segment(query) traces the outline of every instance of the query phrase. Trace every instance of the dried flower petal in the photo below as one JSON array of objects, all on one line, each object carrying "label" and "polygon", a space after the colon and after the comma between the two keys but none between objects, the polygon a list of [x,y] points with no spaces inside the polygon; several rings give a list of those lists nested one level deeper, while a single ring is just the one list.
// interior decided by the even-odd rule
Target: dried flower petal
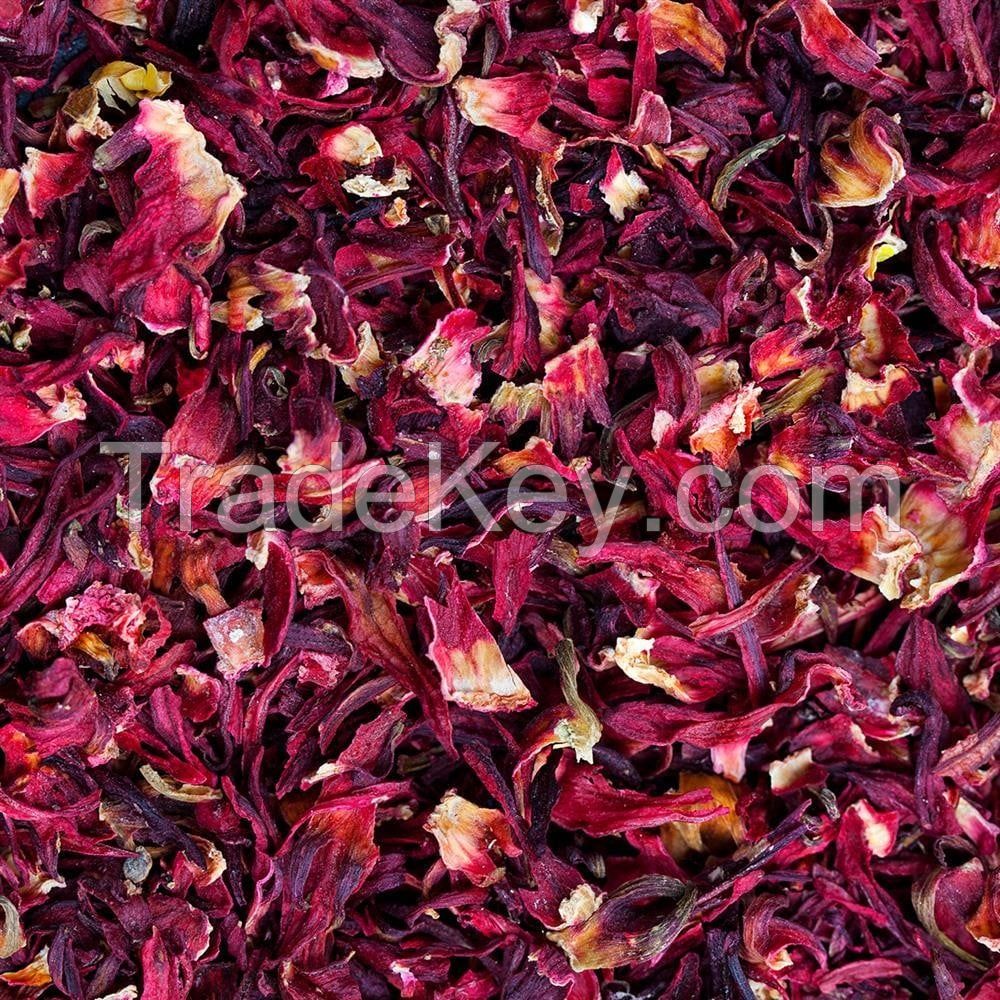
[{"label": "dried flower petal", "polygon": [[988,0],[622,0],[528,2],[361,0],[0,0],[0,882],[0,994],[94,1000],[600,1000],[997,999],[1000,994],[1000,618],[1000,122],[997,107],[1000,18]]},{"label": "dried flower petal", "polygon": [[494,855],[518,856],[521,852],[514,842],[509,825],[499,810],[482,808],[452,792],[448,792],[431,814],[426,825],[437,841],[443,862],[450,870],[463,872],[477,886],[484,887],[494,884],[504,876],[504,868],[495,864]]},{"label": "dried flower petal", "polygon": [[429,648],[429,654],[441,675],[443,689],[446,699],[483,711],[519,711],[536,704],[522,681],[506,662],[495,640],[471,606],[462,589],[457,588],[444,605],[425,597],[425,605],[433,627],[434,637]]},{"label": "dried flower petal", "polygon": [[727,49],[725,40],[713,24],[694,3],[682,3],[671,0],[648,0],[646,9],[650,14],[654,48],[657,53],[663,53],[678,49],[699,60],[716,73],[721,73],[725,64]]},{"label": "dried flower petal", "polygon": [[852,122],[846,136],[831,138],[824,144],[821,154],[820,163],[828,181],[821,191],[819,202],[827,207],[840,208],[874,205],[883,201],[894,186],[904,177],[906,172],[903,157],[891,143],[891,125],[877,109],[867,109]]}]

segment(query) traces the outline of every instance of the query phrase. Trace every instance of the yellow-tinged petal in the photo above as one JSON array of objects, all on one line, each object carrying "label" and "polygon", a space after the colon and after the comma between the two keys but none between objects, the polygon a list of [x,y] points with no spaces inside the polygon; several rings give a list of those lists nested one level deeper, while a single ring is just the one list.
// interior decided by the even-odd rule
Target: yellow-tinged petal
[{"label": "yellow-tinged petal", "polygon": [[2,168],[0,172],[0,223],[2,223],[10,206],[14,199],[20,186],[20,172],[13,168]]},{"label": "yellow-tinged petal", "polygon": [[868,108],[856,118],[845,135],[832,137],[825,142],[820,154],[820,164],[829,181],[822,186],[819,200],[822,205],[833,208],[861,207],[882,203],[892,188],[907,174],[903,157],[889,137],[895,124],[877,109]]},{"label": "yellow-tinged petal", "polygon": [[145,67],[126,61],[114,61],[101,67],[91,75],[90,82],[96,89],[100,97],[109,105],[116,108],[118,100],[129,106],[135,105],[140,99],[160,97],[171,86],[172,78],[170,72],[157,69],[152,63],[147,63]]},{"label": "yellow-tinged petal", "polygon": [[145,30],[147,26],[147,17],[139,8],[139,0],[84,0],[83,6],[94,15],[103,20],[113,23]]},{"label": "yellow-tinged petal", "polygon": [[724,67],[727,54],[725,39],[701,10],[692,3],[680,3],[673,0],[650,0],[645,8],[650,14],[655,51],[660,54],[676,50],[681,50],[704,64],[717,73],[721,73]]}]

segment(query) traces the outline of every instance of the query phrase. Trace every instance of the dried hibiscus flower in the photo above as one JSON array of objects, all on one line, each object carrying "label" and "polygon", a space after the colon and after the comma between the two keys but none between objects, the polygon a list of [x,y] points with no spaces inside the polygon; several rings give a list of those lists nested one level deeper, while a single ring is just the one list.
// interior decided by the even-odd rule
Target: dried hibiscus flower
[{"label": "dried hibiscus flower", "polygon": [[1000,13],[991,0],[495,0],[175,0],[0,0],[0,996],[102,1000],[809,1000],[820,997],[996,1000],[1000,991],[1000,260]]}]

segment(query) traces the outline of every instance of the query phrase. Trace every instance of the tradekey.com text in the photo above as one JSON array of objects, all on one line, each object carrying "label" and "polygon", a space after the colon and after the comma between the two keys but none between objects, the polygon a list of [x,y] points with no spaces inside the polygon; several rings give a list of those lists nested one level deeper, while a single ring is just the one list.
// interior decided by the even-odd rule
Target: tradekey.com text
[{"label": "tradekey.com text", "polygon": [[[193,530],[195,517],[218,499],[211,516],[223,530],[241,535],[286,525],[311,533],[343,530],[347,518],[356,518],[364,528],[383,535],[403,530],[416,522],[431,531],[444,531],[450,512],[470,512],[484,531],[502,531],[505,523],[527,533],[540,534],[558,529],[568,518],[587,519],[593,524],[581,553],[587,557],[597,554],[607,541],[617,517],[637,490],[631,466],[622,466],[611,483],[585,469],[528,461],[510,472],[491,460],[499,445],[487,441],[458,464],[446,466],[440,448],[432,445],[424,460],[403,466],[379,459],[345,466],[340,447],[332,447],[328,464],[310,463],[277,472],[259,464],[235,462],[220,466],[179,454],[161,458],[168,451],[161,442],[102,442],[102,453],[118,456],[127,468],[128,492],[125,508],[129,519],[138,522],[143,509],[142,458],[161,457],[150,483],[152,498],[165,507],[175,507],[181,531]],[[676,480],[669,518],[646,517],[646,527],[654,532],[671,520],[696,533],[712,534],[726,527],[737,514],[750,529],[770,536],[805,518],[814,530],[821,528],[827,516],[849,520],[852,531],[858,529],[874,498],[885,512],[887,532],[899,529],[901,484],[892,467],[877,465],[861,469],[841,464],[815,472],[805,487],[783,468],[769,464],[758,465],[736,483],[726,471],[708,462],[689,466]],[[760,517],[757,490],[764,486],[769,500],[766,517]],[[836,514],[826,514],[829,498],[835,498]]]}]

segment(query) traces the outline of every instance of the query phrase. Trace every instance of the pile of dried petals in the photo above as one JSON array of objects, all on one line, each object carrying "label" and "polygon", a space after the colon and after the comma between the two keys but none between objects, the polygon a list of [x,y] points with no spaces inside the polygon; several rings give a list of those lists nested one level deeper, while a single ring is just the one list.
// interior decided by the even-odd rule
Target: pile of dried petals
[{"label": "pile of dried petals", "polygon": [[[996,1000],[1000,943],[1000,532],[994,507],[1000,481],[1000,110],[996,110],[1000,11],[994,0],[403,0],[0,0],[0,996],[99,999],[792,1000],[815,997]],[[337,478],[318,472],[331,452],[342,459]]]}]

